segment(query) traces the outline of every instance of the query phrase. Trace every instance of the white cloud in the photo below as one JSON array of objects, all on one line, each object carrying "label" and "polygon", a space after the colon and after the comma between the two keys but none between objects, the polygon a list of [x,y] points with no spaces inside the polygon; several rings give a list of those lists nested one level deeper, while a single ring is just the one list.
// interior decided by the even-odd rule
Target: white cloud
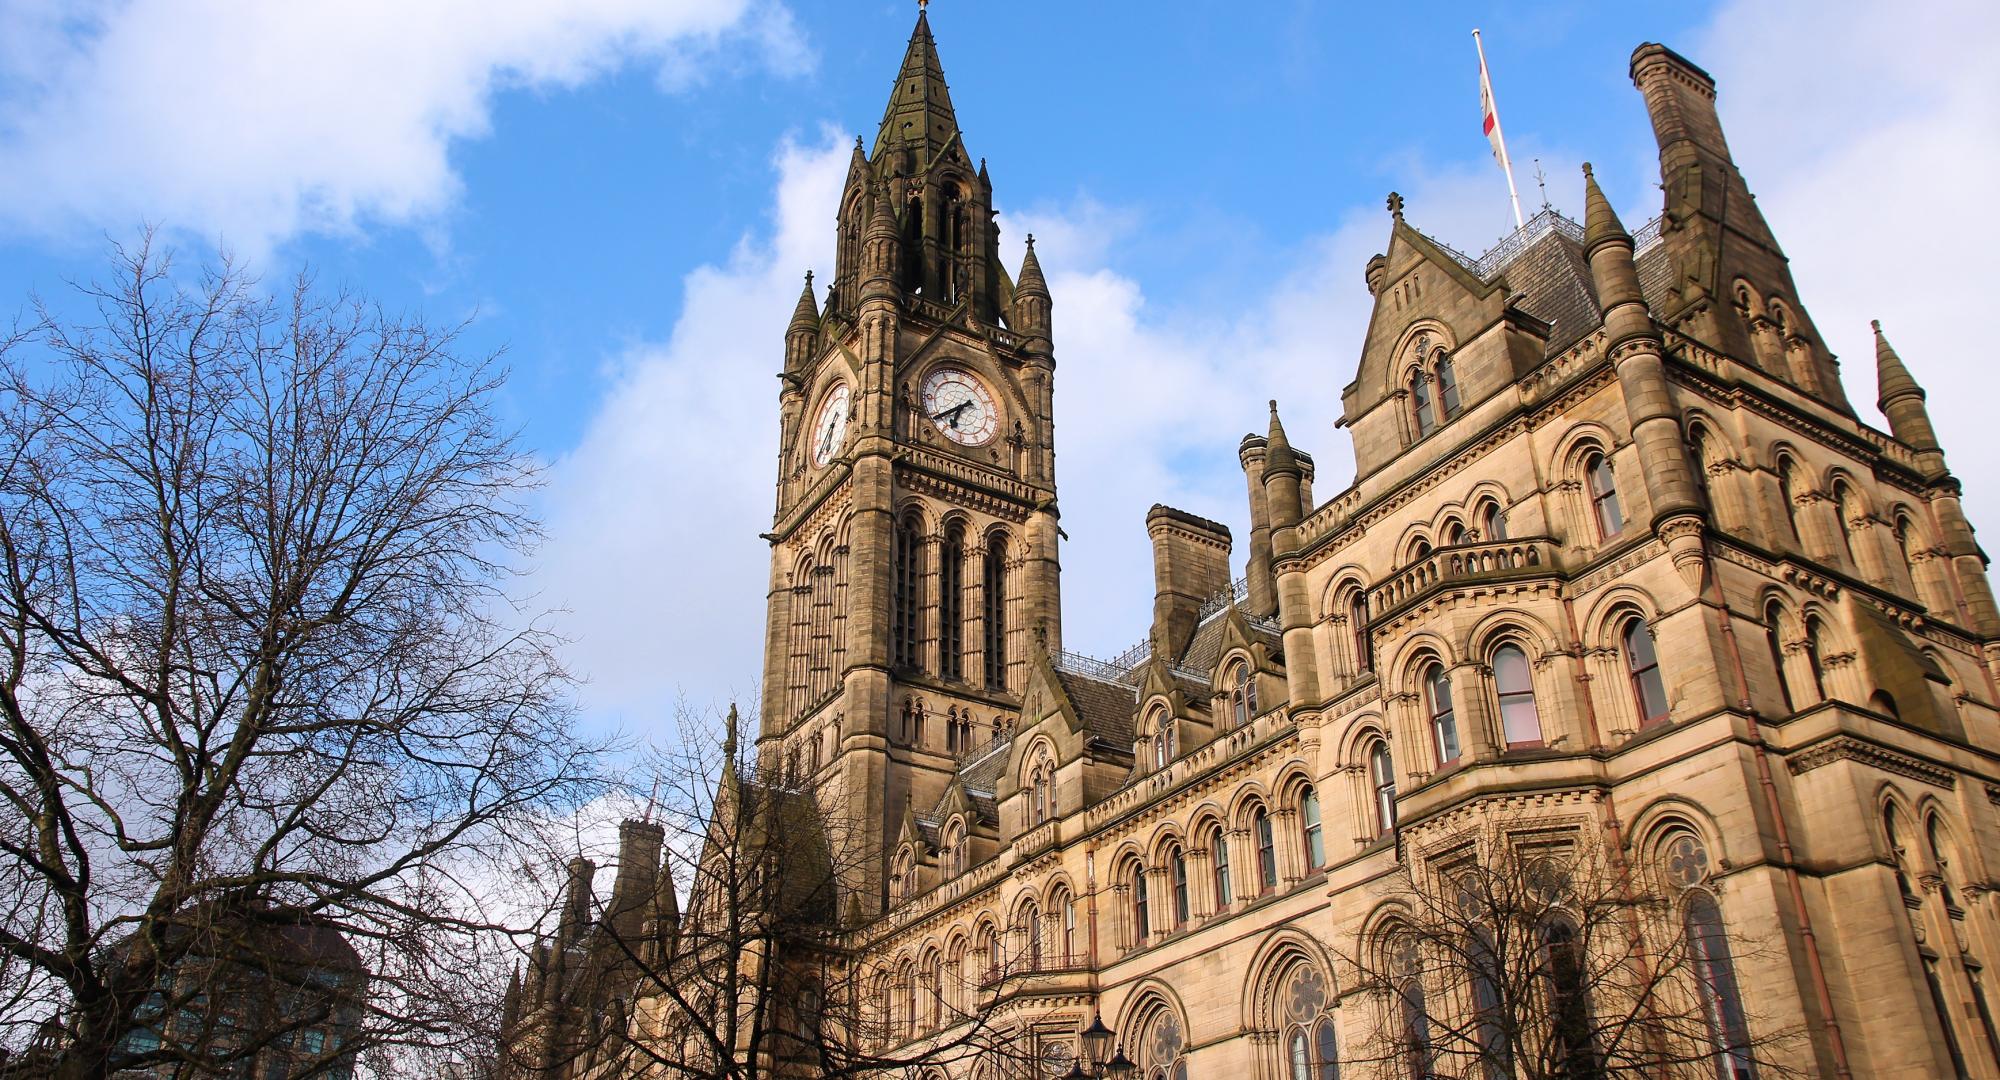
[{"label": "white cloud", "polygon": [[651,62],[669,89],[696,81],[738,43],[771,68],[797,71],[809,62],[784,6],[735,0],[438,0],[410,4],[396,0],[94,0],[79,7],[46,0],[0,0],[0,66],[0,226],[43,234],[127,229],[142,219],[224,238],[233,247],[253,254],[302,231],[343,232],[369,222],[422,223],[449,207],[460,188],[449,157],[453,142],[486,134],[494,93],[506,89],[547,90],[574,87],[633,62]]},{"label": "white cloud", "polygon": [[1790,259],[1803,302],[1829,346],[1842,357],[1845,388],[1862,418],[1878,427],[1870,319],[1879,318],[1900,355],[1930,392],[1929,407],[1955,474],[1968,480],[1968,509],[1989,545],[2000,539],[2000,488],[1984,481],[2000,469],[2000,441],[1991,438],[1989,403],[2000,382],[1966,322],[1993,310],[1993,258],[2000,249],[2000,222],[1991,197],[1992,178],[2000,172],[2000,83],[1975,54],[1979,44],[2000,37],[2000,6],[1978,2],[1905,5],[1789,0],[1731,4],[1685,52],[1717,77],[1719,105],[1733,154]]},{"label": "white cloud", "polygon": [[833,233],[830,224],[850,156],[851,138],[828,130],[810,144],[787,143],[778,151],[772,232],[740,242],[725,265],[699,267],[686,278],[685,307],[667,343],[634,348],[619,360],[612,385],[577,447],[555,464],[548,490],[548,539],[536,578],[543,602],[569,611],[560,625],[574,640],[571,663],[588,681],[583,699],[591,712],[642,734],[659,734],[684,688],[698,710],[735,696],[751,709],[760,666],[769,548],[757,535],[770,527],[776,474],[778,372],[783,360],[783,333],[807,267],[830,271]]}]

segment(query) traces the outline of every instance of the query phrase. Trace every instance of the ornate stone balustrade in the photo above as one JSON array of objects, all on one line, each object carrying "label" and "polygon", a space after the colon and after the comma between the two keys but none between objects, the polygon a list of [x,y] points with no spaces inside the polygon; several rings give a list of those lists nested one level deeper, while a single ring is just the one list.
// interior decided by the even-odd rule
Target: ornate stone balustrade
[{"label": "ornate stone balustrade", "polygon": [[1556,572],[1556,544],[1551,538],[1539,538],[1473,543],[1438,549],[1415,561],[1369,591],[1368,601],[1371,617],[1379,619],[1390,612],[1447,587],[1501,579],[1544,575]]}]

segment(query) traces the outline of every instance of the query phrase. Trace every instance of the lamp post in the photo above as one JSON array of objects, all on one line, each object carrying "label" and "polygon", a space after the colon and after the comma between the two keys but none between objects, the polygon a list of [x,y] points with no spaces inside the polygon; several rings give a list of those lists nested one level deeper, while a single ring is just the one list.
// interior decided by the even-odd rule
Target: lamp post
[{"label": "lamp post", "polygon": [[[1122,1046],[1115,1047],[1115,1032],[1103,1024],[1101,1015],[1094,1015],[1091,1024],[1080,1033],[1083,1053],[1076,1058],[1071,1069],[1061,1080],[1131,1080],[1138,1066],[1123,1054]],[[1090,1070],[1086,1071],[1084,1065],[1086,1058],[1090,1061]],[[1112,1054],[1107,1061],[1107,1051]]]}]

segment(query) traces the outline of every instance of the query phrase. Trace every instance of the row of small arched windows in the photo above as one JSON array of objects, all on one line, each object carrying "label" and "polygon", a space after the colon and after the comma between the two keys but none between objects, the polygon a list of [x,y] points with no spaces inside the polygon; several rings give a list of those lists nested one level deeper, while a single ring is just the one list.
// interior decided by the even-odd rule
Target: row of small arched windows
[{"label": "row of small arched windows", "polygon": [[[1248,866],[1235,865],[1229,831],[1219,822],[1208,826],[1204,836],[1210,860],[1210,887],[1214,913],[1226,912],[1239,898],[1269,895],[1278,891],[1280,880],[1278,838],[1272,813],[1260,804],[1248,814]],[[1132,947],[1143,946],[1156,937],[1189,927],[1195,915],[1187,850],[1175,840],[1163,851],[1160,877],[1168,893],[1156,898],[1150,878],[1156,876],[1140,859],[1130,859],[1120,880],[1127,895]],[[1298,852],[1308,873],[1327,866],[1323,823],[1318,794],[1307,785],[1292,800],[1296,812]]]}]

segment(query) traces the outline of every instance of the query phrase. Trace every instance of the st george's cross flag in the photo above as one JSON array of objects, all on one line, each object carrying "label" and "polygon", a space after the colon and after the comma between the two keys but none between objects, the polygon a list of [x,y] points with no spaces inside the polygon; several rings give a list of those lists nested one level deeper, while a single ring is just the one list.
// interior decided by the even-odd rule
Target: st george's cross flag
[{"label": "st george's cross flag", "polygon": [[1488,140],[1496,161],[1505,173],[1517,228],[1523,227],[1523,220],[1504,139],[1498,119],[1496,106],[1479,31],[1475,29],[1473,34],[1479,59],[1480,91],[1483,131]]}]

